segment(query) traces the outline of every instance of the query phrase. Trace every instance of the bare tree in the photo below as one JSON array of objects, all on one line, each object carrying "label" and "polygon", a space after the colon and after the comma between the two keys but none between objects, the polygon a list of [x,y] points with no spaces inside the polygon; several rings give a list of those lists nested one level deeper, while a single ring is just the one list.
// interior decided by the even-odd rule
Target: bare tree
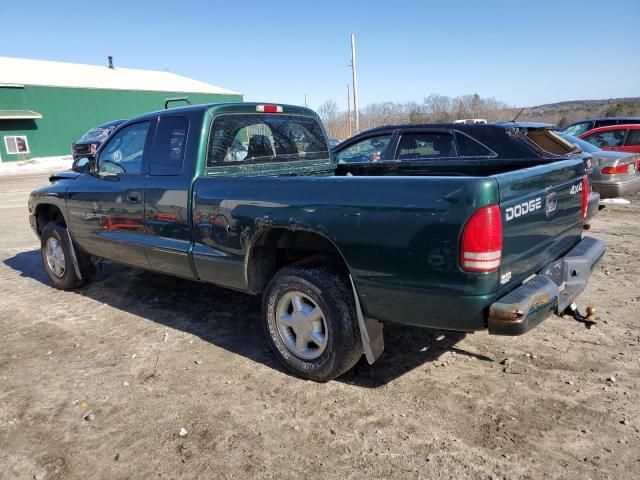
[{"label": "bare tree", "polygon": [[[514,117],[518,110],[511,108],[505,103],[494,98],[488,98],[484,99],[477,94],[465,95],[457,97],[450,97],[438,94],[432,94],[424,99],[422,103],[412,102],[401,103],[389,102],[373,103],[368,105],[361,110],[360,123],[362,130],[373,128],[378,126],[408,123],[412,124],[425,123],[448,123],[461,118],[484,118],[490,121],[503,120],[508,120]],[[318,108],[318,112],[332,138],[345,139],[349,133],[347,112],[339,111],[336,101],[328,100]]]}]

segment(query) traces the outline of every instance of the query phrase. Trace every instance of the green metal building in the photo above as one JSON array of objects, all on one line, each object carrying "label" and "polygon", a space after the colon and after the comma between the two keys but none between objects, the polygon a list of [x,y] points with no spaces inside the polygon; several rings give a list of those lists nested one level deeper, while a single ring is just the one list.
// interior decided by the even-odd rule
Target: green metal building
[{"label": "green metal building", "polygon": [[114,67],[109,57],[109,65],[102,66],[35,60],[0,56],[0,162],[70,154],[72,143],[77,140],[89,129],[112,120],[129,118],[144,113],[164,108],[164,99],[172,97],[187,97],[192,104],[243,101],[243,94],[164,71],[153,71]]}]

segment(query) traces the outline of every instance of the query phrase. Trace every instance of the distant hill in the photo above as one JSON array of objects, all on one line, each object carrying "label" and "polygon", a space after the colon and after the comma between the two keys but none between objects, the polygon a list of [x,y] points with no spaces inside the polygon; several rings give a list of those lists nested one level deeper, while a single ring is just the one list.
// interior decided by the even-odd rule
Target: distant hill
[{"label": "distant hill", "polygon": [[551,123],[563,126],[582,119],[601,116],[640,116],[640,97],[633,97],[629,98],[618,98],[598,100],[580,100],[566,101],[526,108],[518,118],[518,120],[527,120],[531,121]]}]

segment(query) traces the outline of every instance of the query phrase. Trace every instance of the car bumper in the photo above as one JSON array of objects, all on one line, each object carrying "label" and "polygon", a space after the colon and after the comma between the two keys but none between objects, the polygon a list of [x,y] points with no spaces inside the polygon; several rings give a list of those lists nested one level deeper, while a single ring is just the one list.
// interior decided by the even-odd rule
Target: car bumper
[{"label": "car bumper", "polygon": [[640,175],[636,175],[627,180],[621,181],[613,181],[593,182],[593,189],[599,192],[603,198],[614,198],[632,195],[640,191]]},{"label": "car bumper", "polygon": [[586,287],[591,272],[604,253],[606,247],[602,241],[587,236],[563,257],[556,260],[545,267],[533,278],[499,299],[489,307],[488,328],[490,334],[503,335],[520,335],[530,330],[544,320],[553,313],[562,313]]},{"label": "car bumper", "polygon": [[592,191],[589,195],[588,199],[588,203],[587,214],[585,219],[585,223],[587,223],[595,216],[599,209],[600,193]]}]

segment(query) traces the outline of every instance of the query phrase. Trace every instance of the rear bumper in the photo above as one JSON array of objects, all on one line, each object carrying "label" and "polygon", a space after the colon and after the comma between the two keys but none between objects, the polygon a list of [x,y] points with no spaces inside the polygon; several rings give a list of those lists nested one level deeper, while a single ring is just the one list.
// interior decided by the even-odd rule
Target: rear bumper
[{"label": "rear bumper", "polygon": [[634,194],[640,191],[640,175],[636,175],[627,180],[619,181],[612,181],[593,182],[593,189],[599,192],[603,198],[616,198]]},{"label": "rear bumper", "polygon": [[599,209],[600,193],[591,191],[588,198],[588,203],[587,214],[585,219],[585,223],[588,223],[595,215]]},{"label": "rear bumper", "polygon": [[534,277],[492,304],[489,309],[488,328],[490,334],[503,335],[520,335],[535,327],[553,313],[562,313],[585,288],[592,270],[604,253],[606,247],[602,241],[590,237],[586,237],[563,257],[556,260],[545,267]]}]

